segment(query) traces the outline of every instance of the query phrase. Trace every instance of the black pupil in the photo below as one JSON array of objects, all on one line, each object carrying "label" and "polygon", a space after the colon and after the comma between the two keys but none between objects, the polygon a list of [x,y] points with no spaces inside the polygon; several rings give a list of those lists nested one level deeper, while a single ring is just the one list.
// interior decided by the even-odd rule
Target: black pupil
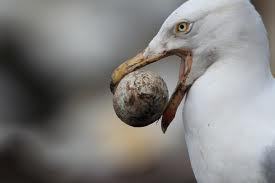
[{"label": "black pupil", "polygon": [[184,30],[185,29],[185,25],[181,24],[180,27],[181,30]]}]

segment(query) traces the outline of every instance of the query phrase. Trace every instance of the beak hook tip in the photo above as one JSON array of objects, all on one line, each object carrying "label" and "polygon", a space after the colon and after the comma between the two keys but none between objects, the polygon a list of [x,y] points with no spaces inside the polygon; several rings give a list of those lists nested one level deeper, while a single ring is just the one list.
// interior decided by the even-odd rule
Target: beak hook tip
[{"label": "beak hook tip", "polygon": [[115,91],[115,85],[111,80],[110,85],[110,90],[112,93],[113,95]]}]

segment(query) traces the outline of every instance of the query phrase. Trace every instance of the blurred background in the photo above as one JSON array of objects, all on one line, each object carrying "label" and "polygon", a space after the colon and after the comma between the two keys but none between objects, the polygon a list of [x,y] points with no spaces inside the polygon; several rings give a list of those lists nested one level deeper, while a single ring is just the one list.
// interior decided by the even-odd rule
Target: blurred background
[{"label": "blurred background", "polygon": [[[112,106],[112,96],[109,90],[109,83],[112,70],[124,60],[143,50],[159,29],[162,23],[171,12],[184,2],[184,0],[118,0],[114,1],[104,0],[80,0],[76,1],[54,0],[0,0],[0,155],[0,182],[7,183],[121,183],[135,182],[152,183],[180,182],[189,183],[195,182],[193,176],[185,146],[181,113],[178,113],[176,119],[165,136],[161,133],[160,124],[154,124],[144,129],[136,129],[129,127],[120,121],[114,113]],[[253,2],[262,15],[269,32],[269,37],[271,42],[272,58],[275,54],[274,45],[275,37],[274,2],[270,0],[254,0]],[[163,61],[146,68],[160,74],[166,81],[170,91],[175,88],[179,61],[173,57],[167,62]],[[273,59],[272,66],[275,72],[275,60]]]}]

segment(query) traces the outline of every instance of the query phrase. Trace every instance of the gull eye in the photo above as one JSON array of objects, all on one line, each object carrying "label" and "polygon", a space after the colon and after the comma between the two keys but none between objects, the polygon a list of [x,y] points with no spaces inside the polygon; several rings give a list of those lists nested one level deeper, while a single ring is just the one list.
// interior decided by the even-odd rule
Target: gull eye
[{"label": "gull eye", "polygon": [[186,22],[182,22],[178,24],[177,23],[176,29],[176,33],[185,33],[186,34],[190,32],[191,28],[191,23]]}]

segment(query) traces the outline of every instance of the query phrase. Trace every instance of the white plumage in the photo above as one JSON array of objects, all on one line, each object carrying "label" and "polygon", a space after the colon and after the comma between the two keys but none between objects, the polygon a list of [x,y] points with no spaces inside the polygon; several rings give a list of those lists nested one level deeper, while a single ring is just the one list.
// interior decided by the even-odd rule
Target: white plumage
[{"label": "white plumage", "polygon": [[[156,36],[149,45],[150,54],[155,54],[179,48],[190,48],[193,52],[193,65],[188,80],[188,84],[193,84],[186,98],[183,115],[187,145],[192,165],[198,183],[220,183],[224,182],[237,183],[260,183],[275,182],[275,115],[274,111],[275,101],[275,83],[271,73],[269,64],[270,60],[269,46],[265,28],[259,15],[249,0],[189,0],[169,16]],[[173,35],[173,28],[176,23],[185,20],[194,23],[192,30],[188,34],[177,36]]]}]

